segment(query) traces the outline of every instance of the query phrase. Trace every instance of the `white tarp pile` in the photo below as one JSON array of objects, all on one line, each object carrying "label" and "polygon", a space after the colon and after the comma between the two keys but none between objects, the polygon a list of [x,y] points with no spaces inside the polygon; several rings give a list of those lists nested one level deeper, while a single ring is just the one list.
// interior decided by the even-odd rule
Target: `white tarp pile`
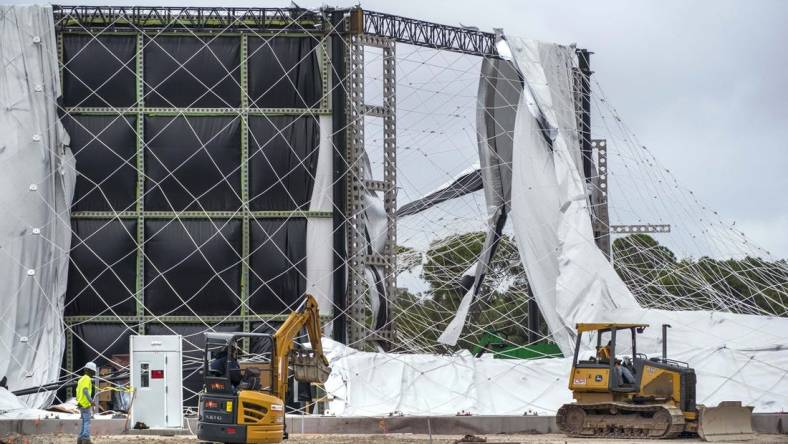
[{"label": "white tarp pile", "polygon": [[[9,389],[13,390],[48,383],[58,379],[64,344],[62,320],[64,295],[66,287],[70,238],[69,210],[75,182],[74,160],[66,145],[66,135],[58,119],[56,101],[60,94],[57,55],[51,7],[25,6],[0,6],[0,134],[0,279],[2,286],[2,307],[0,319],[0,377],[7,376]],[[52,393],[28,396],[24,401],[29,405],[38,407],[47,405]]]},{"label": "white tarp pile", "polygon": [[75,419],[79,418],[79,414],[71,414],[57,413],[28,407],[20,399],[4,388],[0,388],[0,419],[39,419],[55,417],[61,419]]},{"label": "white tarp pile", "polygon": [[571,393],[566,389],[569,361],[563,358],[537,361],[494,359],[490,357],[476,358],[466,351],[450,356],[427,354],[393,354],[359,351],[328,339],[323,338],[323,347],[329,359],[332,371],[324,387],[333,399],[330,404],[330,411],[339,416],[385,415],[398,412],[410,415],[455,415],[462,412],[477,414],[554,414],[555,407],[571,400]]},{"label": "white tarp pile", "polygon": [[[575,56],[574,48],[513,38],[509,43],[511,54],[526,83],[518,105],[512,156],[511,217],[518,245],[535,296],[553,336],[566,356],[571,356],[574,348],[574,325],[579,322],[643,322],[653,326],[639,337],[638,351],[654,356],[661,352],[661,323],[671,324],[668,343],[670,358],[688,362],[698,372],[698,402],[713,406],[723,400],[740,400],[755,407],[755,411],[781,411],[788,408],[788,392],[783,388],[788,376],[788,319],[703,311],[675,312],[642,309],[594,243],[582,171],[572,95],[571,72]],[[363,353],[332,344],[329,348],[333,372],[326,386],[335,399],[330,406],[337,415],[376,415],[397,411],[406,414],[454,414],[462,410],[477,414],[521,414],[529,410],[551,414],[572,397],[566,386],[571,360],[564,358],[528,361],[476,359],[467,354],[448,356]],[[456,341],[467,314],[468,300],[442,338]],[[593,352],[592,344],[585,344],[584,354]]]}]

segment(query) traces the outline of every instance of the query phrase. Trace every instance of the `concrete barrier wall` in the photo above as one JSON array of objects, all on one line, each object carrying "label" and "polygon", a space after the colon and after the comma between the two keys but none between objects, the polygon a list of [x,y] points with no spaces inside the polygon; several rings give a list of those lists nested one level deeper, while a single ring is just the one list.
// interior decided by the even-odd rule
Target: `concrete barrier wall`
[{"label": "concrete barrier wall", "polygon": [[[426,417],[405,416],[391,417],[328,417],[288,415],[286,419],[287,431],[292,434],[306,433],[335,434],[369,434],[408,433],[446,435],[481,434],[534,434],[559,433],[554,416],[448,416]],[[80,424],[79,420],[44,419],[40,420],[15,420],[0,420],[0,438],[13,435],[64,434],[77,434]],[[196,419],[190,417],[188,427],[183,429],[163,430],[125,431],[126,419],[97,419],[91,422],[92,435],[147,434],[157,434],[164,435],[181,434],[196,430]],[[753,414],[753,428],[758,434],[788,434],[788,413]]]}]

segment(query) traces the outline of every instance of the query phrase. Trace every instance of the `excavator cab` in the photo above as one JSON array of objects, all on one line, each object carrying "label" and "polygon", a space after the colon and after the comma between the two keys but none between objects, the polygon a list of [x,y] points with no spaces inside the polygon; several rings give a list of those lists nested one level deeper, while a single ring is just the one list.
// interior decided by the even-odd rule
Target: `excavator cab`
[{"label": "excavator cab", "polygon": [[204,390],[200,395],[198,410],[198,438],[202,440],[229,443],[277,443],[282,441],[284,433],[284,403],[282,399],[274,395],[271,382],[274,376],[271,362],[260,362],[257,366],[241,368],[241,345],[244,338],[273,341],[272,335],[249,333],[210,333],[205,333],[205,347],[203,357]]},{"label": "excavator cab", "polygon": [[[322,350],[320,321],[317,301],[310,295],[306,295],[304,302],[291,314],[274,334],[238,333],[206,333],[203,360],[204,390],[200,393],[197,434],[198,440],[211,442],[264,444],[281,442],[286,435],[284,427],[285,399],[287,394],[289,369],[293,368],[295,381],[312,383],[325,383],[331,371]],[[247,338],[257,341],[270,341],[270,356],[256,355],[243,360],[241,343]],[[303,328],[307,331],[311,345],[311,350],[302,349],[295,344],[295,338]]]}]

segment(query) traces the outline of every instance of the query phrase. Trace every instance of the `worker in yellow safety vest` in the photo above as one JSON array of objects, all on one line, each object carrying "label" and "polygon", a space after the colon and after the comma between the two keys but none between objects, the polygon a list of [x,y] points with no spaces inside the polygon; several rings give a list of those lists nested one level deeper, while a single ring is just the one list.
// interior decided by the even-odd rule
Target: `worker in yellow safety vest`
[{"label": "worker in yellow safety vest", "polygon": [[83,369],[83,374],[78,381],[76,394],[76,398],[81,417],[81,425],[80,432],[78,437],[77,444],[91,444],[90,433],[90,424],[92,416],[92,411],[94,404],[93,379],[97,372],[97,365],[93,362],[88,362]]}]

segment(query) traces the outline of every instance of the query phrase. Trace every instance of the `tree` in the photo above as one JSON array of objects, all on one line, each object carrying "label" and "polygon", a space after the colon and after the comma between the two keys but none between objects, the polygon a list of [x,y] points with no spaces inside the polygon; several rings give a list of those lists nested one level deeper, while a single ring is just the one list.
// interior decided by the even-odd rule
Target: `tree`
[{"label": "tree", "polygon": [[[462,282],[462,275],[476,263],[484,245],[485,232],[470,232],[452,235],[432,242],[427,252],[421,275],[429,285],[428,294],[419,296],[406,292],[400,292],[395,308],[395,327],[415,342],[407,345],[430,349],[434,347],[439,336],[454,316],[470,282]],[[481,299],[478,316],[467,324],[458,346],[462,348],[472,348],[486,331],[496,332],[518,346],[527,343],[527,305],[529,294],[527,278],[515,243],[511,237],[503,234],[479,292]],[[412,250],[402,247],[398,250],[406,254]]]},{"label": "tree", "polygon": [[747,257],[743,259],[716,259],[704,256],[698,259],[687,258],[677,261],[674,253],[647,234],[634,234],[614,240],[612,247],[615,269],[642,306],[669,309],[699,309],[785,316],[788,303],[788,265],[785,260],[768,261],[761,258]]}]

